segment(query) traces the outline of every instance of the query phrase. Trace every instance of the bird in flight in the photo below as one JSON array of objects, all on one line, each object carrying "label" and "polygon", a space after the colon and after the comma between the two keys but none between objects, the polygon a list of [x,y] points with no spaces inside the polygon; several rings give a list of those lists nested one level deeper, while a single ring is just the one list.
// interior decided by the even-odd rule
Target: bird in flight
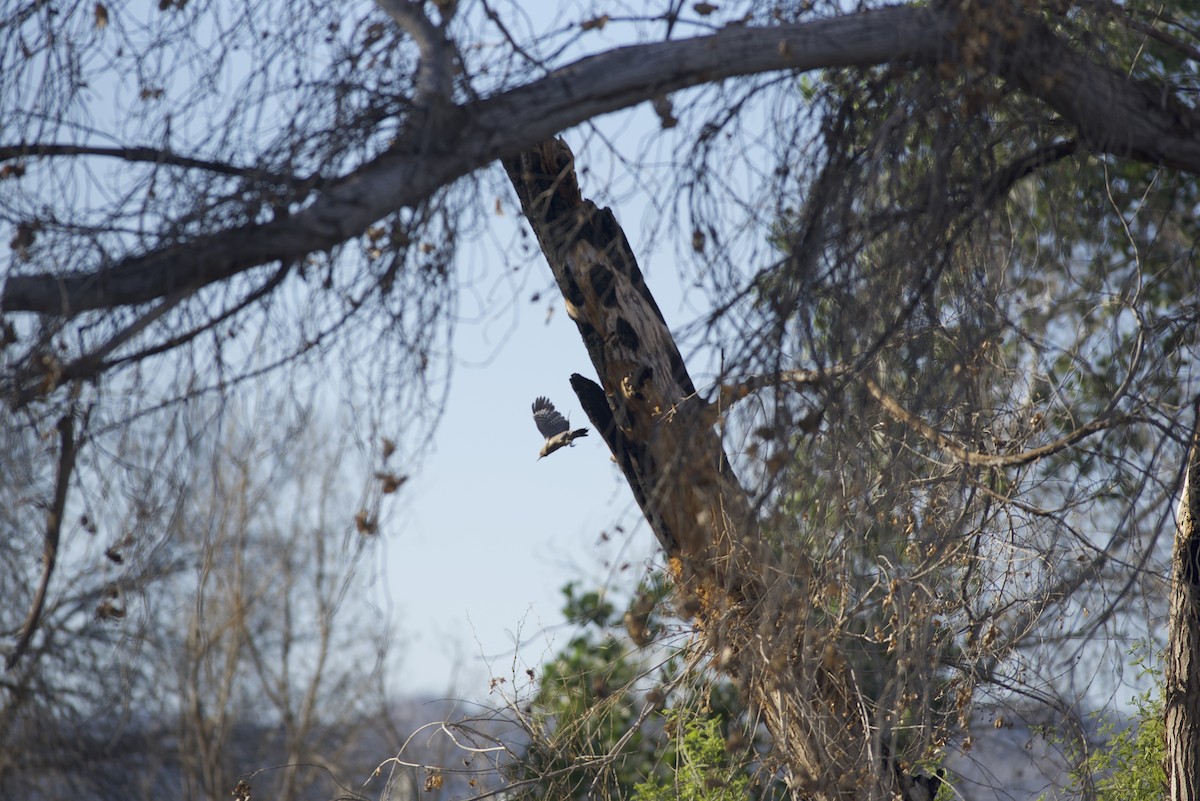
[{"label": "bird in flight", "polygon": [[540,459],[561,448],[573,444],[573,440],[587,435],[589,429],[583,428],[571,430],[568,422],[546,397],[537,397],[532,405],[533,415],[535,423],[539,431],[546,439],[538,458]]}]

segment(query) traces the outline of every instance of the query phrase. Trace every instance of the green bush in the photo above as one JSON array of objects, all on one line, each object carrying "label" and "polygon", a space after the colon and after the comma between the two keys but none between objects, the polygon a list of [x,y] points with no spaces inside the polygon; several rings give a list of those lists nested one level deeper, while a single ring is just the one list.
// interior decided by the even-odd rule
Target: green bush
[{"label": "green bush", "polygon": [[732,755],[721,730],[721,719],[717,717],[702,717],[693,710],[674,708],[664,712],[667,722],[667,731],[676,734],[676,762],[667,778],[654,777],[635,786],[634,797],[638,801],[743,801],[750,796],[750,778],[744,765]]},{"label": "green bush", "polygon": [[[1119,727],[1113,719],[1103,719],[1098,733],[1106,740],[1105,745],[1089,751],[1080,769],[1072,772],[1070,783],[1066,789],[1076,795],[1084,795],[1089,785],[1097,801],[1161,801],[1165,794],[1166,779],[1163,764],[1165,753],[1165,737],[1161,683],[1132,699],[1136,712],[1136,721]],[[1152,659],[1138,653],[1142,649],[1135,649],[1134,665],[1141,668],[1141,675],[1162,675],[1161,669],[1146,663]]]}]

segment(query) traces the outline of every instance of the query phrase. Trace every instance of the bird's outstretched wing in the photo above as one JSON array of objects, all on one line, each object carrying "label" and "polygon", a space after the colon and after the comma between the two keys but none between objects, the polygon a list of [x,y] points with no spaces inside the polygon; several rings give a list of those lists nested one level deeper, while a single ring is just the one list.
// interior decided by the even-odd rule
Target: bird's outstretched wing
[{"label": "bird's outstretched wing", "polygon": [[568,430],[569,426],[568,421],[558,412],[546,397],[537,397],[532,405],[534,421],[540,433],[547,439]]}]

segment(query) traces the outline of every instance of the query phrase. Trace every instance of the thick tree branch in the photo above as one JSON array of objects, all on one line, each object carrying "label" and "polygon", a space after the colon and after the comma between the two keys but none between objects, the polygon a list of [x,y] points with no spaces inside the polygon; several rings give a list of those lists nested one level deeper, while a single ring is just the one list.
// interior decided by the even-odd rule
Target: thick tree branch
[{"label": "thick tree branch", "polygon": [[995,46],[995,68],[999,75],[1050,106],[1078,131],[1080,141],[1093,151],[1155,163],[1193,173],[1200,173],[1200,113],[1157,86],[1152,86],[1097,63],[1077,52],[1038,19],[1020,17],[1021,35],[1012,48]]},{"label": "thick tree branch", "polygon": [[275,270],[268,279],[237,302],[213,316],[204,318],[204,322],[177,335],[161,340],[150,346],[112,359],[107,358],[172,310],[190,294],[185,291],[174,293],[115,333],[103,343],[67,364],[50,371],[29,361],[15,372],[13,406],[19,408],[34,398],[47,395],[58,387],[74,381],[94,379],[117,365],[135,362],[182,345],[239,313],[273,292],[290,273],[290,266],[284,265]]},{"label": "thick tree branch", "polygon": [[[287,218],[225,230],[184,242],[170,242],[145,253],[71,273],[46,273],[10,276],[0,297],[0,309],[72,316],[86,310],[147,302],[181,289],[196,289],[265,263],[298,259],[311,252],[332,249],[390,213],[419,204],[452,181],[499,158],[513,154],[580,122],[675,91],[740,75],[901,62],[931,63],[953,60],[961,24],[951,10],[902,5],[806,23],[763,28],[728,28],[710,36],[619,48],[581,60],[525,85],[489,98],[450,108],[446,114],[424,115],[424,129],[403,131],[395,147],[327,185],[308,207]],[[992,36],[993,46],[977,63],[1049,104],[1079,131],[1079,140],[1096,151],[1131,157],[1200,174],[1200,117],[1182,102],[1081,55],[1036,18],[1019,17],[1014,40]]]},{"label": "thick tree branch", "polygon": [[420,55],[420,64],[418,70],[414,106],[426,107],[452,103],[452,86],[454,66],[454,49],[446,37],[444,27],[435,26],[424,12],[424,2],[410,0],[377,0],[377,4],[416,42]]},{"label": "thick tree branch", "polygon": [[72,316],[87,310],[146,302],[181,289],[197,289],[265,263],[298,259],[311,252],[330,250],[392,212],[419,204],[440,188],[465,174],[595,116],[637,104],[659,94],[737,75],[789,68],[805,70],[834,65],[871,64],[886,60],[932,55],[940,40],[931,34],[926,11],[889,9],[865,15],[771,29],[736,29],[697,39],[621,48],[583,60],[517,89],[458,108],[458,114],[426,116],[427,121],[445,130],[405,131],[398,138],[405,146],[385,152],[340,179],[331,180],[311,205],[290,217],[230,229],[163,247],[91,270],[65,274],[48,273],[10,276],[0,297],[0,311],[27,311]]}]

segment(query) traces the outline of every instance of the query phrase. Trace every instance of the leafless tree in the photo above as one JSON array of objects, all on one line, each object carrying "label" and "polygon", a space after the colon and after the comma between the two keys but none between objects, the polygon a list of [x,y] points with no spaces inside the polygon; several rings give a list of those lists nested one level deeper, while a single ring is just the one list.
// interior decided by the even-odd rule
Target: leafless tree
[{"label": "leafless tree", "polygon": [[[171,488],[176,501],[167,515],[144,513],[116,520],[92,506],[96,519],[74,524],[96,529],[91,549],[64,548],[63,563],[40,614],[40,624],[4,687],[2,733],[6,745],[0,783],[6,793],[73,793],[97,797],[215,797],[229,794],[240,782],[279,798],[309,798],[351,791],[378,764],[380,744],[400,738],[387,676],[391,624],[362,590],[371,584],[374,534],[359,525],[374,500],[362,497],[346,453],[300,409],[290,421],[274,399],[264,408],[223,415],[220,431],[190,446],[190,479]],[[27,573],[38,565],[20,557],[23,548],[38,541],[8,523],[4,607],[12,617],[29,607],[28,596],[41,584]],[[36,498],[37,480],[26,473],[39,461],[15,441],[4,466],[10,488]]]},{"label": "leafless tree", "polygon": [[[151,684],[146,664],[127,658],[130,632],[139,631],[139,597],[172,577],[172,565],[152,557],[161,540],[156,536],[175,505],[158,502],[174,488],[167,484],[145,489],[134,503],[115,502],[124,511],[117,524],[108,515],[105,499],[90,495],[67,506],[64,496],[76,420],[63,419],[54,438],[34,439],[33,428],[7,426],[0,430],[0,485],[2,572],[0,576],[0,626],[4,632],[8,663],[0,688],[0,787],[5,795],[94,793],[116,777],[102,765],[131,758],[138,750],[112,734],[130,724],[129,687]],[[135,470],[129,482],[139,482]]]},{"label": "leafless tree", "polygon": [[[325,432],[303,416],[290,426],[261,407],[248,413],[246,423],[230,422],[192,486],[168,536],[174,547],[188,553],[187,573],[151,602],[155,627],[143,650],[156,666],[163,703],[156,716],[177,726],[169,759],[179,761],[183,798],[211,798],[229,793],[243,776],[271,767],[247,783],[275,798],[310,798],[317,787],[330,794],[369,773],[355,729],[386,719],[391,693],[384,681],[390,637],[386,620],[363,594],[349,591],[370,584],[372,535],[360,532],[354,521],[361,505],[343,452],[330,444]],[[260,431],[263,419],[273,420],[269,436]],[[358,775],[342,773],[356,763]]]}]

